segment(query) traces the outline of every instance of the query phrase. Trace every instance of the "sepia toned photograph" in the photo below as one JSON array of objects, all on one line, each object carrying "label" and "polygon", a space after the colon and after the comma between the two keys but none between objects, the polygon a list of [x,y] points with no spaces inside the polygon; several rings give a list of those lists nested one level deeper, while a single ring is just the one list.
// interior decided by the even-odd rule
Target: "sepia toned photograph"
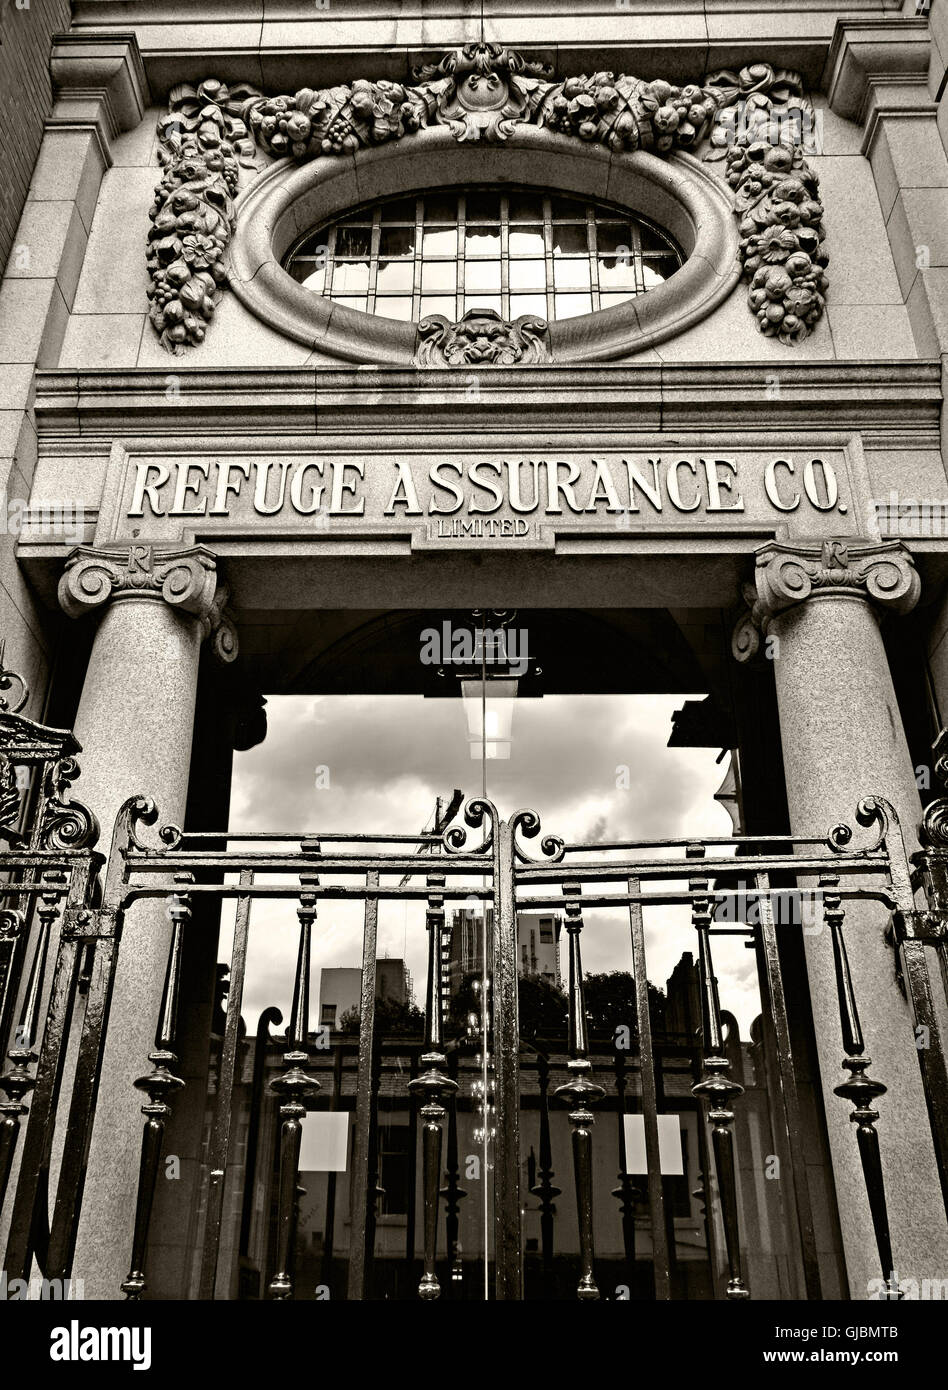
[{"label": "sepia toned photograph", "polygon": [[923,1365],[941,1314],[903,1306],[948,1301],[948,177],[948,0],[0,0],[0,1219],[0,1320],[35,1365],[98,1363],[175,1374],[183,1336],[206,1338],[207,1372],[241,1368],[248,1341],[341,1333],[370,1342],[383,1302],[444,1331],[473,1304],[639,1303],[600,1324],[615,1337],[648,1328],[700,1368],[716,1337],[739,1344],[734,1364]]}]

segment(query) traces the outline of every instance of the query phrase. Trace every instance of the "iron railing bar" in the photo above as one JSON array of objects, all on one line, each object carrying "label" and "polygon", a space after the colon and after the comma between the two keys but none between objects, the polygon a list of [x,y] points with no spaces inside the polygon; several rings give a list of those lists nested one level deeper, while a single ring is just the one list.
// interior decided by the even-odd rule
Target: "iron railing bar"
[{"label": "iron railing bar", "polygon": [[824,923],[830,928],[841,1033],[845,1054],[841,1065],[849,1074],[844,1081],[833,1087],[834,1093],[852,1104],[853,1111],[849,1118],[856,1126],[856,1139],[879,1259],[887,1296],[891,1297],[896,1284],[879,1136],[874,1124],[880,1117],[873,1104],[887,1091],[886,1085],[868,1076],[870,1062],[858,1010],[843,930],[845,917],[832,874],[825,874],[819,884],[824,890]]},{"label": "iron railing bar", "polygon": [[[19,897],[30,898],[34,899],[43,897],[44,889],[42,883],[25,884]],[[42,865],[43,872],[53,872],[63,866],[52,863],[48,865]],[[24,925],[26,930],[33,925],[27,921]],[[6,908],[7,912],[13,912],[14,908]]]},{"label": "iron railing bar", "polygon": [[[645,1134],[647,1169],[647,1187],[652,1239],[655,1298],[663,1302],[671,1299],[670,1259],[665,1215],[659,1144],[655,1066],[650,1014],[642,905],[638,901],[629,905],[632,955],[639,1042],[641,1095]],[[634,878],[629,878],[629,893],[638,893],[638,884]],[[619,1123],[624,1125],[624,1115],[620,1113]],[[634,1282],[634,1269],[630,1272]]]},{"label": "iron railing bar", "polygon": [[[231,852],[147,851],[131,849],[123,853],[127,873],[173,872],[184,868],[218,869],[234,872],[245,866],[260,872],[284,872],[290,874],[317,868],[323,873],[362,874],[372,867],[395,876],[409,871],[414,878],[446,862],[443,858],[415,856],[319,855],[243,855]],[[711,874],[726,874],[762,868],[768,871],[811,872],[832,868],[833,873],[890,872],[892,862],[888,854],[868,851],[865,855],[773,856],[743,856],[707,860]],[[516,882],[539,882],[551,877],[577,878],[593,873],[601,878],[623,879],[633,874],[639,877],[687,878],[687,861],[679,859],[584,861],[577,863],[518,863],[515,868]],[[83,862],[81,853],[71,857],[59,853],[40,853],[5,861],[10,867],[70,870]],[[456,854],[447,861],[448,874],[481,873],[490,868],[490,857],[482,854]],[[41,890],[39,883],[26,883],[10,888],[9,896],[36,896]]]},{"label": "iron railing bar", "polygon": [[[671,1072],[666,1076],[661,1055],[654,1071],[656,1091],[656,1114],[674,1113],[677,1121],[678,1143],[681,1149],[681,1115],[683,1110],[687,1110],[688,1102],[685,1097],[678,1098],[673,1093],[670,1098],[666,1081],[673,1076]],[[674,1285],[678,1260],[677,1237],[673,1204],[668,1198],[668,1188],[667,1179],[662,1175],[663,1208],[668,1256],[670,1284]]]},{"label": "iron railing bar", "polygon": [[[493,975],[491,989],[496,1135],[493,1151],[493,1219],[495,1270],[495,1296],[499,1301],[523,1299],[523,1216],[520,1205],[520,1002],[518,998],[517,943],[517,907],[514,895],[514,847],[512,823],[493,813],[493,862],[489,869],[493,882],[493,946],[490,958]],[[484,1131],[491,1129],[487,1092],[484,1096]]]},{"label": "iron railing bar", "polygon": [[[930,939],[938,960],[942,1000],[948,998],[948,938],[945,934],[946,909],[948,905],[944,821],[948,803],[943,799],[930,803],[918,832],[922,848],[913,855],[914,873],[907,866],[895,880],[900,899],[894,918],[894,937],[909,998],[916,1043],[944,1204],[948,1212],[948,1077],[946,1073],[945,1046],[932,988],[926,943],[914,935],[916,922],[924,922],[929,928],[940,927],[940,932]],[[927,912],[918,915],[914,909],[914,892],[917,882],[922,885]],[[904,852],[904,839],[897,824],[891,836]]]},{"label": "iron railing bar", "polygon": [[692,856],[696,872],[690,885],[697,895],[693,910],[693,924],[698,934],[698,962],[702,1004],[701,1050],[703,1077],[692,1089],[692,1094],[706,1100],[727,1256],[726,1299],[743,1301],[751,1296],[743,1275],[734,1132],[735,1114],[730,1102],[743,1093],[744,1087],[730,1077],[731,1061],[727,1056],[718,989],[708,933],[711,920],[710,882],[704,871],[704,863],[700,848],[696,846]]},{"label": "iron railing bar", "polygon": [[[518,864],[515,871],[517,883],[540,882],[551,877],[569,879],[592,877],[622,879],[632,876],[643,878],[688,878],[688,859],[653,859],[649,860],[584,861],[567,865],[561,862]],[[743,874],[749,875],[758,868],[773,872],[783,870],[793,873],[816,872],[832,868],[832,872],[890,871],[891,862],[888,855],[879,853],[862,857],[855,855],[785,856],[757,856],[725,857],[707,860],[709,876]]]},{"label": "iron railing bar", "polygon": [[[61,927],[48,1002],[43,1038],[35,1071],[35,1077],[8,1237],[4,1267],[9,1277],[30,1278],[35,1207],[40,1194],[46,1191],[53,1139],[53,1132],[66,1060],[67,1041],[71,1034],[77,984],[85,942],[75,939],[63,940]],[[65,909],[77,909],[87,901],[91,882],[104,860],[98,852],[84,854],[70,880]],[[79,1220],[77,1211],[73,1218],[74,1224]]]},{"label": "iron railing bar", "polygon": [[[0,929],[0,1067],[2,1067],[2,1053],[9,1035],[12,1031],[12,1021],[21,974],[21,969],[27,946],[25,939],[28,930],[26,913],[14,908],[2,907],[0,911],[2,922]],[[2,1205],[6,1185],[7,1165],[6,1159],[11,1123],[16,1130],[19,1122],[11,1119],[9,1111],[3,1111],[4,1118],[0,1125],[0,1205]],[[44,942],[48,943],[49,925],[43,925],[36,944],[36,959],[44,948]],[[27,1000],[34,993],[28,987]],[[0,1081],[0,1088],[7,1094],[6,1089]],[[11,1101],[18,1098],[10,1096]]]},{"label": "iron railing bar", "polygon": [[[337,1188],[337,1170],[330,1170],[327,1174],[326,1209],[320,1281],[332,1294],[332,1267],[334,1252],[335,1228],[335,1215]],[[330,1113],[340,1111],[345,1044],[339,1043],[334,1050],[333,1069],[333,1088],[329,1106]]]},{"label": "iron railing bar", "polygon": [[900,951],[903,977],[907,987],[914,1028],[916,1050],[922,1077],[937,1168],[945,1210],[948,1215],[948,1068],[939,1017],[936,1009],[924,941],[914,938],[906,938],[901,942]]},{"label": "iron railing bar", "polygon": [[26,953],[26,945],[21,939],[31,919],[37,923],[33,952],[17,1025],[7,1057],[12,1066],[0,1075],[0,1090],[7,1098],[0,1108],[0,1205],[4,1203],[19,1137],[22,1115],[28,1112],[26,1099],[36,1082],[29,1069],[38,1059],[34,1049],[39,1041],[50,945],[53,926],[65,906],[68,885],[66,875],[59,870],[42,875],[49,891],[43,896],[38,913],[25,914],[15,909],[3,909],[6,930],[11,933],[0,943],[0,947],[10,946],[0,993],[2,1000],[0,1012],[4,1025],[0,1033],[0,1044],[7,1038],[9,1017],[13,1014],[19,982],[11,978],[18,947],[22,959]]},{"label": "iron railing bar", "polygon": [[[632,898],[627,891],[584,895],[584,904],[588,907],[608,907],[627,906],[634,901],[644,906],[690,906],[694,901],[696,896],[684,890],[674,892],[642,893]],[[891,910],[892,900],[889,894],[881,889],[875,890],[862,886],[840,890],[840,896],[845,900],[873,901],[882,903]],[[554,897],[523,897],[517,901],[518,912],[537,909],[548,910],[554,909],[561,900]],[[712,900],[723,904],[728,896],[710,893]],[[724,934],[727,929],[714,927],[713,934]]]},{"label": "iron railing bar", "polygon": [[278,1202],[274,1263],[275,1271],[267,1289],[275,1301],[287,1301],[293,1297],[295,1285],[296,1242],[298,1222],[298,1184],[303,1120],[306,1114],[306,1101],[320,1089],[320,1083],[304,1069],[309,1067],[309,1011],[313,924],[317,917],[317,905],[313,890],[318,886],[318,876],[309,873],[301,875],[298,907],[299,941],[292,1000],[281,1073],[270,1084],[270,1089],[280,1098],[279,1171]]},{"label": "iron railing bar", "polygon": [[350,833],[298,832],[219,832],[215,831],[193,832],[184,830],[182,834],[182,843],[208,840],[247,843],[280,842],[296,844],[306,841],[326,843],[380,844],[397,843],[425,843],[439,846],[442,842],[442,836],[429,834],[372,833],[366,832]]},{"label": "iron railing bar", "polygon": [[[422,855],[322,854],[286,854],[180,851],[130,851],[125,856],[127,872],[149,873],[164,870],[206,868],[232,870],[236,867],[251,867],[260,872],[308,873],[317,870],[321,873],[341,873],[364,874],[370,867],[393,875],[410,874],[413,878],[438,869],[438,865],[446,866],[444,856]],[[447,861],[447,872],[482,871],[490,867],[490,859],[484,855],[458,854]]]},{"label": "iron railing bar", "polygon": [[[213,1300],[215,1296],[220,1246],[220,1239],[233,1107],[233,1094],[252,901],[246,894],[238,899],[231,956],[230,979],[214,1119],[208,1150],[208,1174],[207,1209],[198,1297],[202,1300]],[[249,886],[253,881],[253,870],[242,870],[241,886]]]},{"label": "iron railing bar", "polygon": [[[418,1290],[421,1300],[430,1301],[440,1297],[442,1287],[436,1273],[440,1206],[440,1181],[442,1146],[442,1127],[446,1114],[444,1102],[457,1090],[457,1084],[448,1074],[445,1051],[442,1007],[441,954],[445,922],[443,889],[445,877],[443,873],[428,875],[429,897],[426,915],[427,947],[427,975],[425,1025],[425,1049],[418,1062],[426,1069],[408,1083],[409,1093],[422,1101],[417,1114],[424,1122],[422,1141],[423,1159],[422,1193],[423,1197],[423,1273]],[[413,1261],[414,1210],[410,1199],[407,1220],[408,1243],[405,1256],[410,1265]]]},{"label": "iron railing bar", "polygon": [[110,937],[92,943],[93,957],[87,974],[82,1021],[72,1085],[72,1096],[50,1230],[46,1276],[50,1278],[65,1278],[70,1270],[84,1182],[89,1138],[93,1126],[104,1042],[110,1008],[118,951],[118,938]]},{"label": "iron railing bar", "polygon": [[[356,885],[322,885],[314,892],[317,899],[361,901],[370,898],[379,901],[411,900],[422,901],[427,897],[426,890],[388,886],[372,889]],[[586,907],[628,906],[631,900],[654,906],[691,905],[694,896],[685,890],[675,892],[643,893],[632,899],[627,891],[584,895]],[[840,889],[840,895],[847,900],[878,901],[891,908],[893,904],[890,894],[884,888],[874,889],[862,885],[849,889]],[[164,897],[168,891],[157,884],[130,887],[123,895],[121,906],[126,912],[136,901]],[[251,897],[291,901],[296,895],[289,884],[262,885],[254,883]],[[191,890],[192,896],[215,894],[222,898],[239,898],[243,892],[238,884],[195,884]],[[460,885],[445,889],[445,900],[466,901],[474,897],[490,902],[490,890],[476,887],[465,888]],[[517,900],[517,911],[561,907],[561,898],[525,897]],[[711,893],[712,900],[723,903],[737,894]],[[751,897],[751,893],[739,889],[739,895]],[[727,930],[714,927],[715,933]]]},{"label": "iron railing bar", "polygon": [[[316,891],[317,897],[355,898],[361,901],[368,895],[380,900],[406,898],[420,900],[426,897],[423,889],[384,884],[376,889],[367,889],[361,884],[322,884]],[[883,902],[891,907],[895,902],[888,883],[875,887],[865,884],[840,889],[844,896]],[[164,896],[166,891],[160,883],[129,884],[120,902],[126,907],[136,900]],[[692,901],[689,890],[680,889],[664,892],[639,892],[635,899],[644,905]],[[445,888],[445,898],[463,901],[475,896],[490,902],[490,890],[486,887],[457,884]],[[291,883],[267,884],[254,883],[250,895],[256,897],[273,897],[292,900],[294,896]],[[194,885],[194,892],[236,898],[243,894],[238,883],[200,883]],[[726,889],[712,890],[709,895],[716,904],[723,904],[737,897],[753,901],[759,896],[756,889],[742,887],[734,890]],[[626,903],[632,901],[627,890],[596,895],[608,902],[618,901]],[[547,905],[561,900],[518,896],[518,908],[539,903]],[[557,885],[571,878],[566,872],[559,877],[543,880]],[[835,865],[824,861],[823,869],[836,871]],[[612,883],[616,880],[610,874],[598,881]],[[782,891],[807,893],[802,889]],[[583,901],[592,902],[593,896],[587,896]]]},{"label": "iron railing bar", "polygon": [[[378,899],[368,895],[365,900],[358,1065],[351,1187],[351,1233],[347,1297],[351,1301],[364,1299],[367,1256],[368,1202],[375,1202],[375,1194],[369,1192],[370,1131],[375,1121],[372,1104],[372,1078],[375,1047],[375,1011]],[[377,889],[379,874],[371,869],[366,876],[366,889]]]},{"label": "iron railing bar", "polygon": [[[308,840],[324,843],[428,843],[434,845],[442,843],[442,835],[357,832],[350,833],[300,832],[262,832],[216,831],[192,832],[184,830],[183,841],[192,842],[207,840],[253,843],[272,842],[297,843]],[[600,850],[659,847],[685,847],[696,844],[711,845],[752,844],[763,845],[779,844],[808,845],[826,845],[826,836],[799,836],[787,834],[775,834],[673,839],[651,839],[596,842],[595,849]],[[582,842],[571,842],[564,845],[565,852],[589,850],[590,844]]]},{"label": "iron railing bar", "polygon": [[193,875],[182,873],[175,876],[173,891],[169,893],[166,911],[172,925],[165,976],[154,1037],[154,1046],[147,1056],[153,1069],[133,1083],[148,1099],[141,1109],[145,1120],[142,1133],[135,1214],[129,1270],[120,1287],[129,1301],[140,1302],[147,1285],[145,1266],[158,1175],[167,1123],[172,1114],[171,1096],[187,1084],[171,1070],[179,1063],[176,1054],[185,926],[192,919],[192,909],[187,893]]},{"label": "iron railing bar", "polygon": [[[361,874],[374,867],[384,874],[419,876],[443,865],[449,875],[490,871],[492,861],[488,855],[459,853],[446,860],[441,856],[341,854],[243,854],[230,852],[146,851],[131,849],[124,855],[127,873],[151,873],[200,868],[236,871],[237,867],[250,867],[259,872],[307,873],[316,868],[322,873]],[[826,870],[831,866],[833,872],[891,872],[890,855],[879,852],[858,854],[724,856],[706,861],[711,876],[756,870],[799,872]],[[540,882],[548,878],[580,878],[592,875],[602,878],[687,878],[687,859],[660,859],[564,862],[518,862],[514,867],[516,882]],[[61,855],[47,860],[35,856],[31,862],[46,867],[61,866]]]},{"label": "iron railing bar", "polygon": [[[520,1085],[519,976],[517,960],[517,907],[515,899],[514,827],[511,821],[502,821],[492,809],[494,832],[494,862],[491,868],[494,900],[491,1000],[496,1113],[494,1163],[495,1298],[516,1301],[523,1299],[523,1253],[520,1178]],[[484,1092],[484,1127],[488,1132],[491,1126],[487,1096]]]},{"label": "iron railing bar", "polygon": [[[630,1282],[628,1286],[630,1298],[634,1297],[636,1283],[635,1276],[636,1235],[635,1226],[635,1202],[640,1194],[628,1171],[628,1159],[624,1119],[627,1111],[626,1098],[629,1071],[624,1050],[617,1049],[614,1054],[613,1072],[615,1079],[619,1170],[617,1175],[618,1185],[610,1194],[618,1200],[622,1235],[623,1253]],[[547,1148],[549,1151],[549,1138],[547,1133]]]},{"label": "iron railing bar", "polygon": [[[388,887],[369,889],[362,885],[323,885],[312,891],[318,900],[341,900],[362,901],[370,898],[377,901],[398,900],[426,901],[427,892],[423,889]],[[291,901],[299,893],[294,894],[290,884],[264,885],[254,883],[250,897]],[[127,911],[136,901],[165,896],[167,891],[153,884],[129,888],[122,898],[122,907]],[[195,895],[217,895],[223,898],[239,898],[243,891],[238,884],[196,884],[193,891]],[[475,896],[490,902],[490,889],[466,888],[459,886],[445,889],[445,900],[467,901]]]},{"label": "iron railing bar", "polygon": [[[410,1164],[406,1196],[404,1260],[408,1278],[413,1279],[415,1261],[417,1213],[417,1196],[419,1183],[418,1144],[418,1108],[414,1105],[409,1105],[407,1114],[408,1128],[407,1146]],[[418,1074],[420,1063],[420,1052],[414,1051],[408,1057],[407,1084],[410,1096],[412,1082]],[[379,1162],[379,1186],[381,1199],[385,1197],[383,1165]],[[422,1185],[424,1181],[424,1158],[422,1158]],[[391,1113],[389,1113],[389,1128],[391,1125]]]},{"label": "iron railing bar", "polygon": [[579,1237],[579,1257],[580,1273],[576,1296],[581,1301],[599,1300],[600,1294],[594,1270],[593,1181],[592,1137],[595,1117],[591,1107],[605,1096],[605,1089],[592,1080],[592,1065],[589,1059],[590,1044],[581,953],[581,936],[583,921],[579,884],[571,882],[563,884],[565,925],[569,946],[568,1009],[568,1081],[555,1089],[554,1096],[571,1105],[568,1116],[570,1122]]},{"label": "iron railing bar", "polygon": [[456,1294],[455,1283],[463,1277],[458,1242],[460,1227],[460,1203],[468,1194],[459,1185],[460,1170],[458,1144],[457,1107],[459,1080],[459,1053],[455,1050],[447,1055],[448,1073],[456,1088],[448,1099],[448,1115],[444,1172],[444,1184],[439,1191],[439,1196],[445,1199],[445,1224],[446,1246],[450,1285],[450,1295]]},{"label": "iron railing bar", "polygon": [[69,942],[59,946],[47,1011],[43,1043],[36,1071],[9,1231],[4,1267],[9,1277],[29,1279],[32,1262],[32,1238],[34,1227],[34,1211],[40,1192],[46,1190],[52,1140],[52,1131],[65,1064],[66,1041],[70,1035],[76,983],[79,974],[81,943]]},{"label": "iron railing bar", "polygon": [[244,1187],[241,1216],[238,1252],[239,1257],[249,1260],[250,1242],[254,1220],[256,1175],[259,1158],[258,1154],[260,1126],[264,1100],[264,1078],[267,1050],[272,1040],[269,1031],[269,1024],[279,1025],[283,1020],[282,1012],[274,1006],[268,1006],[260,1015],[254,1037],[254,1055],[251,1084],[244,1178]]},{"label": "iron railing bar", "polygon": [[[42,870],[62,869],[67,870],[79,868],[88,860],[88,853],[78,851],[72,854],[48,851],[37,851],[28,856],[8,856],[2,853],[2,861],[4,868],[38,868]],[[0,891],[0,897],[36,896],[42,889],[42,884],[25,882],[18,884],[5,884]]]},{"label": "iron railing bar", "polygon": [[822,1293],[814,1223],[810,1196],[804,1136],[790,1033],[790,1026],[772,908],[769,876],[760,870],[756,876],[757,888],[762,892],[759,902],[760,932],[761,983],[766,992],[764,1013],[775,1037],[780,1097],[782,1104],[790,1162],[801,1257],[807,1299],[821,1300]]},{"label": "iron railing bar", "polygon": [[[794,845],[827,845],[827,836],[763,835],[729,835],[719,837],[693,837],[681,839],[658,839],[607,841],[597,841],[594,847],[596,851],[605,851],[646,848],[683,848],[697,844],[706,847],[714,845],[754,844],[759,845],[781,844]],[[564,844],[564,853],[577,852],[594,848],[587,842],[569,842]]]}]

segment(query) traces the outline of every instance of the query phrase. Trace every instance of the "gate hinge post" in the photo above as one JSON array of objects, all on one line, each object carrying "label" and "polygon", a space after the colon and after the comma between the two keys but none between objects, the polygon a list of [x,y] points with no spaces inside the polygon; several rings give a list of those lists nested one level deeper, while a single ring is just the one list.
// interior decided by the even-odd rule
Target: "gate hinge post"
[{"label": "gate hinge post", "polygon": [[123,915],[118,909],[81,907],[67,909],[63,915],[61,937],[64,941],[120,939]]},{"label": "gate hinge post", "polygon": [[900,946],[905,940],[916,940],[927,944],[938,945],[948,942],[948,910],[941,908],[906,911],[896,910],[892,916],[892,934],[895,946]]}]

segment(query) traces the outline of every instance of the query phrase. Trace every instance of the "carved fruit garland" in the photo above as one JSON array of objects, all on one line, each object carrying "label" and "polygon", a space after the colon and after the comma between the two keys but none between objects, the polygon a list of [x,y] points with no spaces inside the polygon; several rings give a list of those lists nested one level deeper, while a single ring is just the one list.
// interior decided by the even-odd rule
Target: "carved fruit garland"
[{"label": "carved fruit garland", "polygon": [[760,63],[683,86],[605,72],[553,81],[550,68],[493,44],[471,44],[415,71],[413,84],[367,80],[267,98],[246,84],[231,88],[214,79],[172,89],[169,113],[159,122],[160,158],[165,170],[156,193],[148,251],[150,316],[164,346],[173,352],[202,341],[226,279],[223,256],[232,234],[239,165],[253,167],[254,143],[274,158],[290,157],[300,162],[323,155],[338,155],[404,138],[428,126],[446,125],[458,141],[506,141],[519,124],[532,124],[618,152],[642,150],[660,155],[696,147],[710,136],[708,159],[726,159],[725,176],[734,193],[743,270],[750,283],[748,298],[762,332],[789,345],[805,339],[823,313],[827,263],[817,177],[803,157],[802,142],[814,119],[798,74]]},{"label": "carved fruit garland", "polygon": [[[775,92],[752,91],[724,116],[712,139],[719,145],[707,158],[726,158],[726,179],[734,191],[736,212],[740,220],[740,250],[745,279],[750,279],[749,305],[756,314],[760,331],[789,345],[802,341],[822,315],[828,282],[825,270],[829,258],[824,246],[823,212],[816,175],[804,159],[801,142],[814,113],[803,98],[780,92],[784,100],[777,104]],[[729,139],[729,124],[740,139]]]},{"label": "carved fruit garland", "polygon": [[186,344],[201,343],[227,277],[221,259],[235,227],[233,200],[237,190],[237,163],[253,166],[254,147],[240,112],[261,93],[245,84],[232,89],[211,78],[195,88],[185,84],[171,90],[168,113],[158,122],[159,160],[165,168],[150,213],[153,225],[148,238],[147,263],[151,280],[148,295],[152,302],[149,315],[164,347],[178,355]]}]

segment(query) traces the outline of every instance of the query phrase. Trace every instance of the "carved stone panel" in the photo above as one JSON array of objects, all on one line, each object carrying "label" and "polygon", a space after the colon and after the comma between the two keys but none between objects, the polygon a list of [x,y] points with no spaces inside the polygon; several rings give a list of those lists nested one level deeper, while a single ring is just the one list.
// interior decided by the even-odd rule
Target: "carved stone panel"
[{"label": "carved stone panel", "polygon": [[532,315],[523,315],[513,322],[507,322],[494,310],[473,308],[464,313],[458,322],[452,324],[443,315],[431,315],[420,322],[418,328],[419,344],[415,359],[415,365],[448,367],[471,366],[509,366],[521,363],[536,363],[549,359],[548,340],[548,326],[545,319]]},{"label": "carved stone panel", "polygon": [[[638,151],[664,155],[711,141],[707,159],[724,159],[740,225],[742,270],[750,283],[749,302],[762,332],[790,346],[806,337],[823,312],[827,264],[817,178],[802,154],[814,117],[798,74],[760,63],[684,85],[607,72],[556,80],[550,69],[498,45],[481,42],[449,53],[437,64],[416,68],[412,84],[362,78],[338,86],[267,97],[245,83],[231,88],[216,79],[172,90],[169,113],[159,123],[160,155],[165,171],[156,193],[148,255],[152,323],[171,352],[202,341],[225,282],[224,254],[234,230],[238,164],[252,164],[254,144],[275,158],[289,157],[300,162],[319,156],[350,155],[441,125],[460,142],[505,142],[521,124],[534,125],[621,154]],[[438,363],[438,353],[423,352],[417,360]],[[535,360],[523,351],[515,361]]]}]

